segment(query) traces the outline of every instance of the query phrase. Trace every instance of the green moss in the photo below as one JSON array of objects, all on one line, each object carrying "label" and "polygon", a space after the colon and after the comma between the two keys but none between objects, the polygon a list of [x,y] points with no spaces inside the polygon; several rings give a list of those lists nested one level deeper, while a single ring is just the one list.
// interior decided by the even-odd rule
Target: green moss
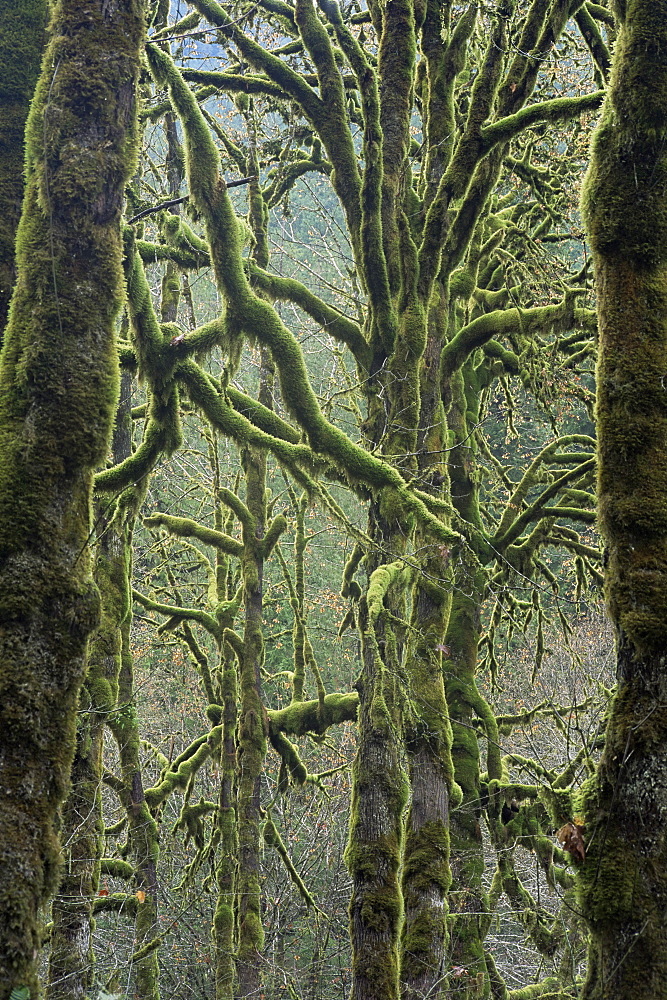
[{"label": "green moss", "polygon": [[240,557],[243,551],[243,546],[241,542],[219,531],[209,528],[190,519],[161,513],[156,513],[144,519],[144,524],[148,527],[165,527],[171,534],[181,537],[190,537],[195,538],[228,554]]},{"label": "green moss", "polygon": [[582,210],[593,251],[597,285],[600,341],[597,383],[599,521],[606,546],[605,592],[617,635],[618,692],[611,706],[603,756],[596,775],[587,782],[582,796],[586,833],[587,860],[578,867],[579,899],[592,931],[588,974],[582,995],[588,1000],[628,995],[648,997],[665,990],[667,968],[664,922],[655,902],[667,894],[666,815],[658,788],[664,788],[664,743],[667,726],[663,704],[667,561],[667,467],[665,450],[667,411],[662,384],[667,336],[667,208],[660,192],[667,181],[666,123],[664,113],[667,79],[663,54],[667,43],[667,3],[631,0],[616,5],[619,27],[608,94],[592,147],[591,161],[582,196]]},{"label": "green moss", "polygon": [[367,598],[360,601],[363,669],[359,684],[359,744],[352,772],[353,780],[352,805],[346,860],[353,880],[353,891],[350,906],[350,924],[353,947],[353,977],[358,990],[378,989],[388,998],[398,997],[398,937],[403,905],[399,874],[403,845],[403,812],[408,798],[408,784],[402,758],[402,701],[399,688],[380,656],[379,639],[386,641],[386,657],[391,663],[395,654],[395,640],[386,624],[383,602],[390,585],[400,573],[400,562],[378,568],[371,578],[374,584],[373,611]]},{"label": "green moss", "polygon": [[[184,755],[174,761],[169,771],[164,774],[158,784],[145,791],[146,802],[153,809],[162,803],[174,789],[185,789],[198,769],[219,747],[222,734],[222,726],[216,726],[207,736],[195,742],[196,749],[184,759]],[[123,724],[116,721],[113,726],[122,733]]]},{"label": "green moss", "polygon": [[323,705],[317,700],[294,703],[282,710],[268,710],[268,717],[271,732],[283,733],[295,736],[303,736],[309,733],[323,734],[330,727],[346,721],[356,721],[359,699],[357,692],[349,693],[331,693],[326,695]]},{"label": "green moss", "polygon": [[47,0],[20,0],[5,11],[0,26],[0,202],[2,209],[0,220],[0,333],[4,330],[15,277],[14,243],[20,215],[24,184],[24,134],[28,111],[39,72],[42,53],[46,42],[46,27],[48,8]]},{"label": "green moss", "polygon": [[[97,7],[82,23],[79,2],[65,0],[54,9],[52,36],[27,128],[27,183],[23,214],[17,237],[18,278],[0,362],[0,532],[2,652],[0,669],[3,797],[0,826],[5,855],[0,866],[0,907],[5,916],[0,931],[0,992],[9,993],[14,985],[35,986],[34,957],[39,950],[37,913],[56,886],[59,858],[54,828],[57,809],[64,798],[75,744],[76,698],[83,675],[86,640],[97,619],[99,601],[91,581],[89,548],[92,472],[106,458],[118,389],[115,323],[122,296],[120,213],[124,189],[135,164],[134,84],[137,78],[143,26],[141,4],[130,2],[105,14]],[[17,891],[16,870],[23,872]]]},{"label": "green moss", "polygon": [[545,806],[553,823],[558,827],[572,820],[574,816],[573,793],[572,788],[558,789],[551,787],[542,787],[539,793],[539,797]]},{"label": "green moss", "polygon": [[315,901],[312,895],[290,859],[287,849],[269,813],[264,825],[263,832],[264,839],[267,844],[276,850],[284,863],[290,877],[307,906],[317,910]]},{"label": "green moss", "polygon": [[280,756],[283,764],[297,786],[305,783],[308,777],[308,772],[299,755],[297,747],[280,732],[274,731],[270,733],[270,741],[272,746]]}]

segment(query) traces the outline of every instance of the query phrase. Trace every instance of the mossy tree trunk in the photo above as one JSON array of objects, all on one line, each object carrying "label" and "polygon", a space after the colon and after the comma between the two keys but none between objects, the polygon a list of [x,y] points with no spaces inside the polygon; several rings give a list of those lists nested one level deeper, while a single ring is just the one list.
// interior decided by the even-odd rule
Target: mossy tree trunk
[{"label": "mossy tree trunk", "polygon": [[[457,984],[463,995],[488,996],[489,985],[484,954],[484,940],[488,909],[487,895],[482,883],[485,867],[481,821],[480,779],[481,775],[479,741],[475,725],[478,718],[480,697],[476,683],[479,640],[482,628],[482,611],[486,587],[486,575],[480,567],[463,563],[457,573],[445,642],[447,657],[443,664],[447,701],[452,727],[452,753],[455,779],[462,792],[462,801],[450,816],[451,860],[453,880],[450,898],[451,920],[451,962],[457,975]],[[480,530],[479,494],[474,429],[479,419],[478,396],[474,370],[469,362],[462,373],[456,373],[449,382],[447,394],[451,400],[448,413],[450,429],[456,444],[449,454],[449,473],[454,504],[460,517]]]},{"label": "mossy tree trunk", "polygon": [[[449,820],[453,786],[452,735],[444,685],[442,644],[451,610],[451,589],[447,586],[451,549],[443,546],[428,551],[421,561],[422,574],[416,577],[406,656],[410,706],[405,724],[405,741],[411,796],[406,824],[402,879],[404,918],[401,934],[401,985],[403,1000],[414,1000],[426,996],[436,997],[445,984],[448,964],[448,894],[451,882]],[[438,287],[429,311],[428,334],[420,375],[421,399],[418,466],[423,487],[438,498],[447,494],[449,480],[445,457],[447,425],[438,379],[439,361],[447,331],[445,297]]]},{"label": "mossy tree trunk", "polygon": [[[137,951],[150,944],[157,934],[158,896],[157,865],[159,854],[159,833],[158,826],[146,800],[140,754],[141,739],[135,694],[133,653],[131,646],[131,615],[126,615],[121,624],[121,661],[118,682],[118,708],[110,718],[110,728],[118,745],[121,773],[121,785],[118,789],[120,799],[127,812],[128,830],[127,846],[135,871],[134,881],[137,889],[144,894],[135,909],[135,942]],[[157,1000],[159,993],[158,949],[154,946],[135,960],[133,968],[134,993],[138,1000]],[[129,545],[126,551],[126,572],[130,572]]]},{"label": "mossy tree trunk", "polygon": [[264,939],[261,908],[261,873],[260,784],[267,743],[267,719],[261,696],[261,667],[263,663],[263,540],[266,520],[266,457],[260,452],[249,447],[242,456],[246,478],[246,507],[244,511],[242,571],[244,591],[245,621],[239,683],[238,782],[238,835],[239,853],[236,891],[238,895],[237,969],[238,995],[244,1000],[259,995],[262,983],[262,955]]},{"label": "mossy tree trunk", "polygon": [[142,5],[134,0],[116,3],[63,0],[53,12],[52,35],[28,124],[26,197],[17,240],[18,276],[0,364],[0,733],[0,912],[0,996],[25,985],[36,995],[36,960],[40,945],[38,911],[57,887],[60,858],[55,826],[57,811],[66,794],[75,744],[77,695],[84,673],[87,638],[97,621],[99,601],[90,572],[91,489],[93,472],[106,458],[118,388],[114,325],[121,299],[122,278],[119,222],[124,186],[134,167],[135,91],[143,29]]},{"label": "mossy tree trunk", "polygon": [[4,5],[0,22],[0,316],[0,335],[6,324],[10,300],[16,276],[14,244],[20,216],[24,187],[24,134],[30,104],[40,69],[41,58],[46,41],[46,29],[48,6],[46,0],[19,0]]},{"label": "mossy tree trunk", "polygon": [[[72,767],[70,792],[64,805],[61,836],[64,861],[58,892],[53,901],[47,1000],[82,1000],[91,990],[94,980],[93,929],[93,900],[98,891],[104,832],[101,795],[103,738],[106,719],[117,703],[119,673],[121,662],[121,627],[130,612],[128,569],[130,532],[117,512],[116,504],[105,497],[98,500],[96,506],[96,558],[94,576],[101,598],[101,622],[90,643],[87,675],[81,690],[75,755]],[[114,462],[123,461],[131,453],[130,376],[124,372],[121,381],[121,398],[117,412],[112,447]]]},{"label": "mossy tree trunk", "polygon": [[667,700],[667,327],[667,3],[663,0],[631,0],[615,4],[619,27],[609,92],[592,148],[591,161],[583,192],[583,212],[594,257],[600,332],[597,411],[599,520],[606,548],[605,591],[617,637],[617,692],[612,705],[602,760],[583,797],[587,853],[579,878],[579,899],[591,932],[588,973],[583,993],[586,1000],[667,997]]},{"label": "mossy tree trunk", "polygon": [[236,859],[238,855],[238,844],[235,799],[237,770],[236,755],[236,735],[238,703],[238,681],[236,665],[232,654],[228,652],[231,662],[224,662],[222,678],[223,736],[221,746],[221,776],[217,822],[220,849],[216,867],[216,879],[218,894],[213,922],[215,965],[215,1000],[231,1000],[234,994],[235,966],[234,958],[235,926],[234,914],[236,877]]},{"label": "mossy tree trunk", "polygon": [[358,749],[352,772],[353,786],[347,862],[353,882],[350,910],[350,929],[353,952],[353,1000],[372,1000],[380,996],[395,1000],[399,995],[399,956],[398,941],[402,912],[399,872],[403,841],[403,814],[408,794],[402,747],[400,681],[389,670],[383,655],[394,640],[382,606],[401,564],[393,563],[389,573],[384,566],[374,574],[379,589],[370,607],[367,598],[362,599],[360,610],[363,668],[359,683],[359,728]]}]

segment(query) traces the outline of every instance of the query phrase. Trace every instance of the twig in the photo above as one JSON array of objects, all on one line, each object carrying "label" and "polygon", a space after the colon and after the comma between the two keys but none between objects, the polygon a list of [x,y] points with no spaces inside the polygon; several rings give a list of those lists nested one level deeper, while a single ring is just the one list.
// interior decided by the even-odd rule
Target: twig
[{"label": "twig", "polygon": [[[152,207],[143,210],[128,220],[128,224],[132,224],[149,215],[185,202],[189,200],[189,194],[184,196],[166,201]],[[258,178],[254,175],[233,180],[226,182],[226,187],[230,188],[244,185]]]}]

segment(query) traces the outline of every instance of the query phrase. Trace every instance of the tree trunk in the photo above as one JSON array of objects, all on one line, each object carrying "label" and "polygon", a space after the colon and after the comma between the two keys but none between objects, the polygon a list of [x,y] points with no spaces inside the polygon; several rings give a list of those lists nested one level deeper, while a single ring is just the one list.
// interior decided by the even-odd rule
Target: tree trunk
[{"label": "tree trunk", "polygon": [[93,470],[105,461],[118,390],[114,328],[122,290],[119,220],[124,188],[134,166],[135,92],[143,30],[142,3],[91,0],[83,18],[79,1],[62,0],[54,12],[52,38],[28,123],[26,197],[17,240],[18,278],[0,366],[0,779],[3,790],[0,815],[0,996],[24,986],[37,996],[36,959],[40,945],[38,913],[57,885],[60,858],[55,827],[57,812],[66,794],[75,744],[77,695],[84,671],[87,638],[97,621],[99,600],[90,574],[90,507]]},{"label": "tree trunk", "polygon": [[[448,930],[448,896],[451,880],[449,861],[449,812],[453,778],[452,735],[444,687],[442,646],[451,608],[451,589],[443,585],[450,574],[448,549],[426,543],[421,575],[416,579],[406,660],[411,706],[405,726],[405,739],[411,794],[404,847],[402,885],[405,912],[401,936],[401,985],[403,1000],[437,999],[446,985]],[[442,490],[449,487],[444,448],[448,436],[438,371],[446,325],[445,297],[440,293],[431,306],[426,349],[422,363],[419,450],[420,477],[425,489],[437,496],[447,495]]]},{"label": "tree trunk", "polygon": [[403,840],[403,814],[408,792],[401,751],[400,709],[396,702],[395,677],[390,676],[382,658],[385,642],[385,623],[377,618],[364,596],[360,606],[360,629],[362,636],[362,675],[359,681],[359,732],[357,753],[352,772],[353,786],[347,862],[353,881],[350,915],[353,967],[352,1000],[397,1000],[399,993],[399,970],[398,937],[402,912],[402,897],[399,879],[399,869]]},{"label": "tree trunk", "polygon": [[[98,886],[103,844],[103,825],[101,798],[103,736],[106,716],[116,705],[121,652],[121,624],[129,612],[129,595],[127,587],[127,541],[124,528],[114,523],[115,505],[105,498],[96,504],[96,563],[94,577],[101,595],[101,622],[90,644],[87,676],[81,691],[75,756],[72,768],[70,793],[63,809],[62,837],[65,862],[58,892],[53,903],[47,1000],[82,1000],[93,986],[92,909]],[[130,376],[124,372],[112,448],[115,463],[122,461],[131,452]]]},{"label": "tree trunk", "polygon": [[246,498],[249,517],[243,533],[245,549],[242,559],[245,608],[245,624],[242,659],[240,666],[240,703],[238,761],[238,829],[239,859],[236,888],[238,895],[238,952],[237,969],[239,998],[259,997],[262,982],[261,967],[264,938],[261,909],[260,857],[261,841],[260,818],[260,780],[266,752],[266,714],[261,698],[261,667],[263,660],[263,573],[264,563],[262,547],[266,515],[266,457],[262,453],[248,447],[243,456],[247,489]]},{"label": "tree trunk", "polygon": [[40,69],[41,56],[46,42],[46,28],[48,9],[47,0],[17,0],[10,4],[5,3],[0,24],[0,336],[6,324],[10,300],[16,276],[14,245],[20,216],[24,187],[24,132],[30,104]]},{"label": "tree trunk", "polygon": [[[128,818],[128,843],[130,856],[135,867],[135,882],[137,889],[145,893],[136,910],[135,941],[137,951],[149,944],[157,935],[158,896],[157,865],[159,854],[159,832],[157,824],[146,801],[140,759],[140,735],[134,684],[133,657],[130,640],[131,616],[127,616],[121,626],[121,663],[118,688],[119,710],[112,715],[109,724],[118,745],[123,786],[120,797]],[[153,948],[133,962],[134,994],[137,1000],[159,1000],[158,948]],[[130,569],[128,552],[127,572]]]},{"label": "tree trunk", "polygon": [[620,25],[611,82],[601,122],[593,142],[591,163],[583,191],[583,210],[595,263],[600,342],[598,370],[598,485],[600,522],[606,548],[605,591],[617,638],[617,692],[611,708],[605,748],[598,772],[586,785],[582,799],[587,855],[579,874],[579,898],[591,932],[588,973],[583,993],[586,1000],[639,1000],[667,996],[667,747],[667,395],[667,126],[664,113],[667,105],[667,2],[663,0],[630,0],[616,5]]}]

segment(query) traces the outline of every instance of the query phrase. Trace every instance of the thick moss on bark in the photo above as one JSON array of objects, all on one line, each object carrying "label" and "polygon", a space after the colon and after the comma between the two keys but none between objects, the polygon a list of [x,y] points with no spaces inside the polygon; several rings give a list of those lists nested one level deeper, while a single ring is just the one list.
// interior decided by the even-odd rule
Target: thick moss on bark
[{"label": "thick moss on bark", "polygon": [[227,666],[224,670],[222,681],[223,707],[223,731],[221,753],[221,778],[218,813],[216,819],[216,836],[219,846],[219,854],[216,866],[216,879],[218,894],[213,920],[213,937],[215,952],[215,980],[216,1000],[231,1000],[234,994],[235,978],[234,946],[235,942],[235,921],[234,916],[236,859],[238,855],[238,843],[234,788],[237,767],[236,752],[236,738],[238,685],[235,666]]},{"label": "thick moss on bark", "polygon": [[92,945],[92,907],[99,883],[99,863],[102,851],[103,822],[101,812],[100,777],[103,725],[92,709],[92,704],[84,687],[79,705],[85,713],[80,719],[77,733],[76,750],[71,773],[71,790],[63,810],[64,862],[58,892],[52,905],[52,927],[50,942],[48,1000],[84,1000],[92,983],[94,957]]},{"label": "thick moss on bark", "polygon": [[89,570],[90,499],[93,470],[105,459],[117,394],[117,365],[113,330],[122,288],[119,220],[124,186],[134,166],[135,87],[143,29],[142,4],[130,0],[117,4],[63,0],[54,13],[51,41],[28,124],[26,198],[17,240],[18,277],[0,364],[0,595],[0,779],[3,789],[0,820],[0,994],[7,996],[15,985],[36,990],[34,961],[39,947],[37,911],[56,887],[59,857],[53,819],[66,791],[74,748],[77,692],[83,675],[86,640],[97,619],[98,600]]},{"label": "thick moss on bark", "polygon": [[588,1000],[620,1000],[629,996],[640,999],[667,995],[667,928],[663,919],[667,903],[667,676],[667,398],[665,391],[667,344],[667,66],[667,3],[662,0],[632,0],[618,5],[619,30],[609,93],[593,145],[591,163],[583,191],[583,211],[594,255],[600,332],[598,376],[598,483],[600,522],[607,550],[605,586],[610,613],[616,627],[618,690],[610,714],[604,754],[597,774],[586,785],[582,799],[586,825],[587,855],[579,876],[579,901],[591,930],[588,973],[583,995]]},{"label": "thick moss on bark", "polygon": [[[448,575],[449,551],[426,547],[421,560],[423,573],[416,577],[410,630],[406,654],[410,700],[405,725],[405,744],[412,798],[406,824],[402,880],[405,916],[401,933],[401,983],[404,1000],[413,1000],[426,995],[436,997],[445,983],[446,952],[448,944],[448,896],[451,880],[449,860],[449,817],[453,789],[452,734],[445,694],[440,646],[451,611],[451,590],[443,584]],[[432,376],[437,372],[446,330],[445,296],[439,293],[433,297],[429,314],[427,341],[421,365],[420,392],[421,396],[418,468],[429,492],[441,496],[450,484],[443,453],[447,429],[439,381]]]},{"label": "thick moss on bark", "polygon": [[[63,809],[62,838],[65,845],[65,857],[58,892],[53,902],[47,1000],[83,1000],[92,987],[94,978],[93,929],[93,902],[98,889],[103,842],[103,825],[101,796],[103,735],[106,716],[116,705],[121,655],[121,626],[130,611],[128,579],[129,533],[121,519],[115,520],[116,508],[105,501],[96,506],[97,543],[94,576],[101,598],[101,620],[89,647],[87,676],[81,691],[75,755],[72,769],[70,793]],[[116,419],[112,450],[116,461],[122,460],[131,450],[130,375],[123,372],[121,398]]]},{"label": "thick moss on bark", "polygon": [[350,915],[353,952],[353,1000],[374,1000],[379,997],[395,1000],[399,994],[399,969],[398,936],[403,908],[399,877],[403,840],[403,812],[407,799],[408,787],[401,754],[400,705],[395,678],[391,677],[380,655],[379,643],[391,645],[394,640],[386,632],[382,605],[388,589],[398,577],[403,565],[394,563],[378,570],[372,575],[367,596],[360,603],[363,669],[358,686],[360,691],[358,752],[353,767],[353,788],[349,838],[346,859],[353,881]]},{"label": "thick moss on bark", "polygon": [[[135,941],[140,950],[156,937],[158,896],[157,865],[159,854],[158,827],[146,800],[141,769],[139,724],[134,699],[133,657],[130,645],[130,616],[121,625],[121,662],[118,683],[118,697],[121,708],[110,717],[110,727],[117,742],[120,758],[122,785],[120,792],[121,801],[127,812],[128,828],[128,846],[135,868],[135,885],[146,895],[135,911]],[[141,953],[133,968],[135,994],[142,1000],[158,1000],[159,988],[158,953],[156,947]]]},{"label": "thick moss on bark", "polygon": [[267,720],[261,697],[261,668],[263,661],[262,617],[263,613],[263,536],[266,516],[265,493],[266,459],[261,453],[248,449],[244,456],[247,490],[247,509],[249,517],[243,529],[244,551],[242,563],[245,609],[245,623],[242,658],[240,666],[240,710],[238,741],[239,780],[237,805],[239,857],[236,888],[238,895],[237,973],[240,997],[256,996],[261,986],[261,957],[264,941],[261,910],[260,859],[260,779],[266,753]]},{"label": "thick moss on bark", "polygon": [[20,216],[24,185],[24,133],[30,103],[38,76],[43,49],[46,42],[46,27],[48,8],[47,0],[19,0],[5,5],[0,22],[0,335],[5,327],[11,294],[15,279],[15,264],[14,243]]}]

